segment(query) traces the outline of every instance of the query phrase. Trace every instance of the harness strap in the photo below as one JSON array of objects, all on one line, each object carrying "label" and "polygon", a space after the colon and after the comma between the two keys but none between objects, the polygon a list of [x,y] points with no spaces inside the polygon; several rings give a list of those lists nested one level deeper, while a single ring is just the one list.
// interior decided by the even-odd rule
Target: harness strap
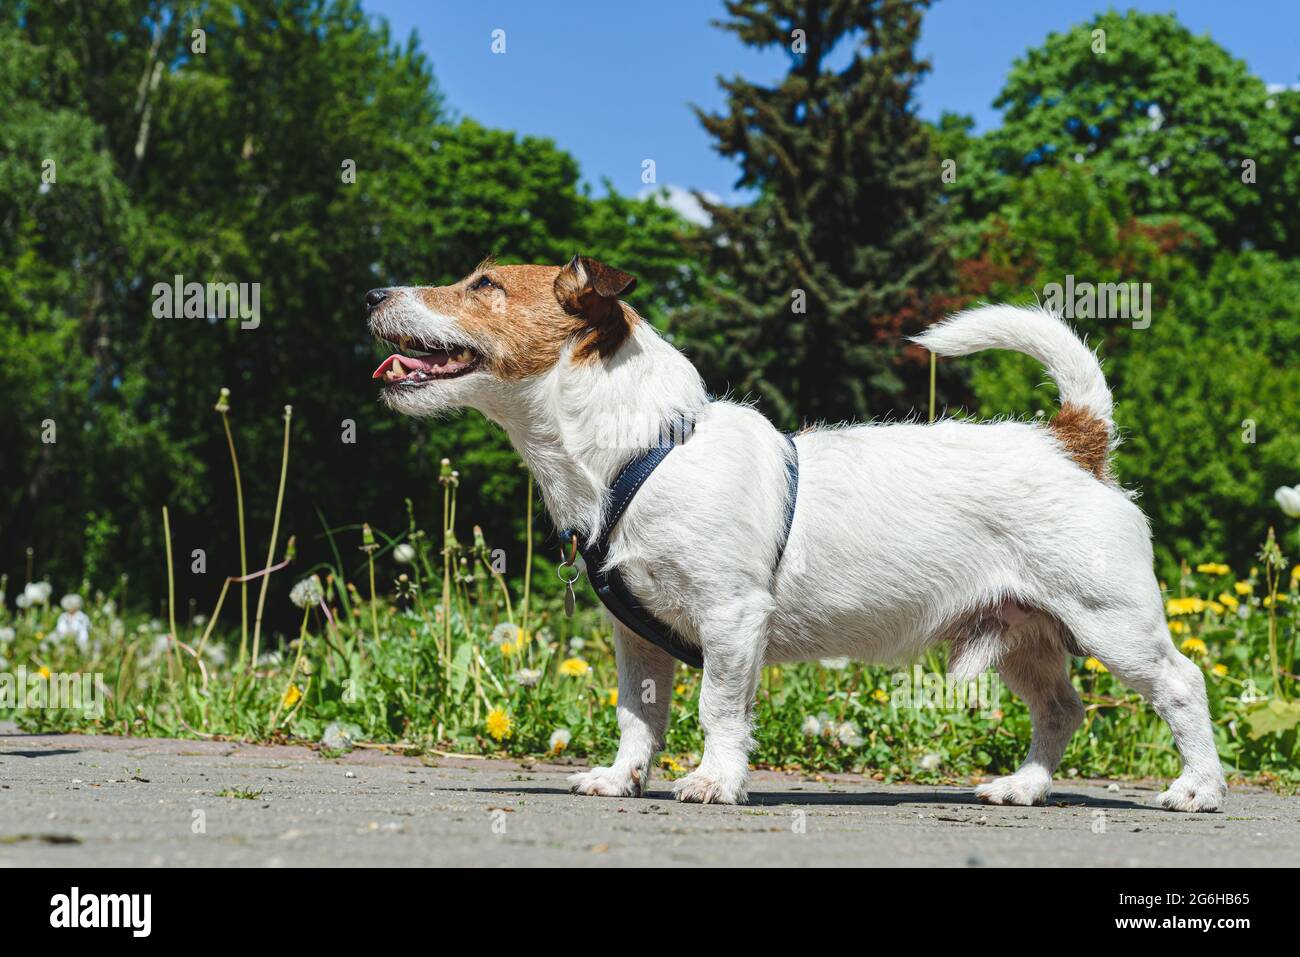
[{"label": "harness strap", "polygon": [[[640,488],[676,444],[671,437],[664,437],[659,444],[636,457],[621,470],[611,487],[601,532],[596,541],[588,544],[572,529],[561,531],[562,542],[576,541],[584,560],[589,580],[599,599],[615,618],[640,637],[656,645],[692,667],[703,667],[702,651],[652,615],[630,591],[617,567],[605,570],[610,534]],[[785,459],[788,486],[785,507],[785,526],[773,571],[775,577],[792,527],[797,497],[799,468],[797,447],[792,434],[786,434],[791,453]]]}]

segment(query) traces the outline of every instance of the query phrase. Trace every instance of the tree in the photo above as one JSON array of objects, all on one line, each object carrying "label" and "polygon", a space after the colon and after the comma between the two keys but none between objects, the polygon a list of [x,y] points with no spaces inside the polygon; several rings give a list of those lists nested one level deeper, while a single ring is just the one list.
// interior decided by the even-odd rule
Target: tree
[{"label": "tree", "polygon": [[[755,394],[766,411],[784,425],[907,410],[921,404],[928,367],[920,350],[906,350],[901,334],[923,325],[943,308],[936,297],[946,291],[949,279],[939,169],[927,130],[915,116],[914,89],[929,67],[913,54],[926,1],[918,0],[770,0],[728,0],[729,19],[716,24],[754,47],[783,49],[791,66],[779,83],[769,87],[736,77],[720,80],[729,104],[725,114],[696,113],[721,153],[740,165],[738,187],[758,194],[752,203],[733,208],[699,198],[713,219],[700,250],[717,274],[706,291],[707,304],[682,316],[692,351],[714,390]],[[847,66],[832,65],[848,51]]]},{"label": "tree", "polygon": [[1211,229],[1225,247],[1238,248],[1246,244],[1275,248],[1300,242],[1295,216],[1279,221],[1269,213],[1300,201],[1293,169],[1298,147],[1288,141],[1282,96],[1269,94],[1261,80],[1208,36],[1195,36],[1172,16],[1110,11],[1061,33],[1054,33],[1014,63],[995,105],[1005,111],[1002,125],[979,139],[969,174],[958,181],[966,204],[976,216],[992,213],[1007,200],[1017,180],[1064,162],[1086,163],[1099,182],[1122,189],[1136,215],[1160,214],[1183,215]]},{"label": "tree", "polygon": [[[160,506],[170,504],[175,553],[205,549],[208,575],[179,577],[179,596],[208,608],[224,576],[239,569],[229,456],[213,402],[229,386],[248,517],[251,567],[261,562],[274,505],[284,404],[294,406],[293,443],[281,538],[297,533],[300,567],[334,559],[317,514],[336,526],[366,521],[393,534],[406,528],[408,495],[420,522],[435,526],[442,512],[437,460],[450,455],[463,470],[460,514],[484,523],[491,541],[508,547],[521,519],[526,477],[499,431],[474,415],[434,426],[392,415],[377,402],[369,374],[377,362],[366,330],[362,295],[372,286],[449,282],[491,252],[508,261],[562,262],[575,253],[628,257],[644,283],[635,301],[651,319],[683,301],[684,223],[652,199],[592,198],[573,158],[550,141],[450,120],[429,64],[413,40],[398,44],[352,0],[213,0],[201,3],[106,0],[102,3],[8,4],[0,10],[0,394],[8,411],[0,425],[0,561],[15,578],[24,572],[23,548],[37,548],[36,572],[75,582],[77,575],[130,573],[136,599],[164,595]],[[258,285],[261,319],[253,329],[232,318],[156,318],[154,287],[183,280]],[[57,159],[57,183],[42,185],[42,160]],[[41,423],[56,420],[57,443],[41,442]],[[356,555],[343,541],[345,566]]]},{"label": "tree", "polygon": [[[1123,441],[1115,454],[1115,471],[1122,484],[1141,491],[1140,504],[1152,522],[1159,568],[1168,581],[1176,579],[1179,559],[1229,561],[1240,571],[1248,567],[1270,523],[1278,520],[1271,490],[1293,482],[1294,463],[1300,460],[1300,438],[1291,424],[1300,417],[1300,368],[1280,360],[1300,350],[1300,265],[1264,251],[1214,252],[1210,230],[1189,231],[1180,217],[1134,217],[1118,184],[1103,186],[1087,167],[1066,163],[1013,183],[1011,199],[988,221],[972,254],[957,265],[963,293],[972,299],[1032,302],[1045,296],[1048,283],[1064,284],[1067,274],[1090,284],[1142,282],[1150,289],[1150,314],[1138,323],[1112,316],[1074,317],[1071,322],[1099,351],[1116,404],[1115,416]],[[1037,361],[1012,352],[992,351],[957,360],[970,371],[978,415],[1022,418],[1041,410],[1051,415],[1056,398]]]}]

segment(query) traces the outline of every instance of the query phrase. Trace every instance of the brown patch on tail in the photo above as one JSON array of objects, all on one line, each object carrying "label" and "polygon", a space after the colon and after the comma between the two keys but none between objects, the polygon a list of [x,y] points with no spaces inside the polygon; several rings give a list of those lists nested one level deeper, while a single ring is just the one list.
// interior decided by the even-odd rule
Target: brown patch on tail
[{"label": "brown patch on tail", "polygon": [[1098,478],[1104,481],[1109,479],[1108,459],[1110,444],[1110,434],[1107,424],[1087,409],[1067,402],[1048,426],[1075,462]]}]

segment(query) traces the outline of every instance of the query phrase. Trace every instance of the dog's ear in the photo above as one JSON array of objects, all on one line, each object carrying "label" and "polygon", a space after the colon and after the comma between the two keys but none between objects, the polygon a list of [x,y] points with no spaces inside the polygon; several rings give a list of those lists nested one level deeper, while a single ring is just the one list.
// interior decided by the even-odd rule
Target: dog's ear
[{"label": "dog's ear", "polygon": [[618,297],[633,292],[638,282],[634,276],[584,256],[575,255],[572,260],[561,269],[553,284],[556,299],[570,313],[581,316],[593,326],[598,326],[619,313]]},{"label": "dog's ear", "polygon": [[627,338],[639,317],[631,307],[619,301],[618,297],[635,290],[637,279],[631,275],[587,257],[575,255],[571,261],[561,269],[553,284],[556,298],[565,310],[581,319],[585,328],[575,344],[574,358],[582,359],[611,356]]}]

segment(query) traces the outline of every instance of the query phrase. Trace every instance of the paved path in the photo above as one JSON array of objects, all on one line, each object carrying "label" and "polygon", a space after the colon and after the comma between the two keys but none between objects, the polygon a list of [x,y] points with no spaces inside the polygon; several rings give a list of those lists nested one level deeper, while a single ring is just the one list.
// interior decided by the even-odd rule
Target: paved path
[{"label": "paved path", "polygon": [[1300,866],[1300,800],[1256,789],[1234,788],[1225,814],[1183,815],[1150,808],[1156,785],[1064,782],[1047,808],[1005,808],[980,806],[967,788],[880,784],[846,774],[815,780],[766,772],[755,774],[750,807],[677,805],[660,779],[644,800],[570,797],[563,782],[571,767],[457,759],[420,759],[367,749],[329,760],[304,747],[79,736],[25,736],[0,727],[0,865],[307,865],[897,865]]}]

